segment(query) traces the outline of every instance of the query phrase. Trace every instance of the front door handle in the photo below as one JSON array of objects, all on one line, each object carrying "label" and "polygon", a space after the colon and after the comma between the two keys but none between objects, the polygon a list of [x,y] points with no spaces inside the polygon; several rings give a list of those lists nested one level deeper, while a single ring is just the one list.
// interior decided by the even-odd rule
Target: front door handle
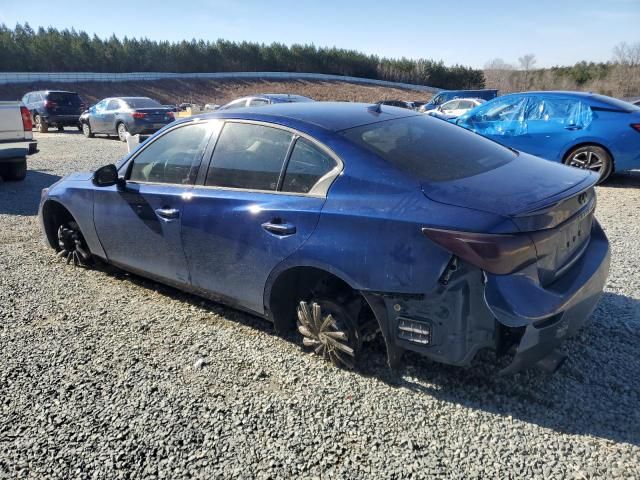
[{"label": "front door handle", "polygon": [[287,223],[276,223],[272,222],[267,222],[262,224],[262,228],[271,233],[276,235],[283,236],[291,235],[296,233],[296,228],[293,224]]},{"label": "front door handle", "polygon": [[570,130],[579,130],[583,128],[583,127],[576,125],[569,125],[563,128]]},{"label": "front door handle", "polygon": [[159,217],[170,220],[179,218],[180,212],[178,209],[163,207],[165,208],[159,208],[155,210],[156,213]]}]

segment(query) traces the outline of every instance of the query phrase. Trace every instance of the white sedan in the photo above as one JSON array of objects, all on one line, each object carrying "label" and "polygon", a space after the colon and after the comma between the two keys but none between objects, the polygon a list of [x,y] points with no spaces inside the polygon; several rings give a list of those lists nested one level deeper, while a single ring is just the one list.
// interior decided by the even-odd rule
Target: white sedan
[{"label": "white sedan", "polygon": [[449,120],[455,118],[480,105],[486,102],[485,100],[474,98],[457,98],[444,103],[435,109],[425,112],[430,115],[435,116]]}]

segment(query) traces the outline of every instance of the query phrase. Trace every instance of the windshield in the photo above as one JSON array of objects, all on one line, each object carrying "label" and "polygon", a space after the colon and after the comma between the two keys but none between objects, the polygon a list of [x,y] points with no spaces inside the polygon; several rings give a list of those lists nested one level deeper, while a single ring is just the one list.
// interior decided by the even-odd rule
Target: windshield
[{"label": "windshield", "polygon": [[77,93],[63,92],[50,92],[47,96],[47,100],[55,102],[59,105],[72,105],[76,106],[82,103],[81,99]]},{"label": "windshield", "polygon": [[158,102],[149,98],[140,97],[142,98],[127,98],[123,99],[126,104],[131,108],[135,109],[136,108],[149,108],[162,107],[162,105]]},{"label": "windshield", "polygon": [[353,128],[341,132],[346,138],[379,156],[394,166],[421,180],[432,181],[445,181],[473,176],[499,167],[509,162],[516,157],[516,153],[488,139],[442,120],[421,115],[385,121]]}]

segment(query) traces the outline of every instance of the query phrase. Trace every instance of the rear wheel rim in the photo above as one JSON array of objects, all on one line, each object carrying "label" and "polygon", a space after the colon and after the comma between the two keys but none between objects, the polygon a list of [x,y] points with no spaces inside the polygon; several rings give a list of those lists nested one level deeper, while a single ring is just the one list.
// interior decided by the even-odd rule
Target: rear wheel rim
[{"label": "rear wheel rim", "polygon": [[578,168],[589,170],[597,173],[601,173],[605,166],[605,160],[597,153],[590,150],[578,152],[571,156],[569,160],[568,165]]},{"label": "rear wheel rim", "polygon": [[310,305],[302,300],[297,307],[298,325],[298,331],[303,335],[303,345],[312,348],[316,354],[330,360],[337,366],[350,369],[354,368],[355,349],[351,341],[348,329],[342,321],[331,313],[323,313],[320,305],[314,302]]},{"label": "rear wheel rim", "polygon": [[127,130],[125,125],[123,124],[119,124],[118,129],[118,135],[121,141],[125,141],[126,139],[126,134]]}]

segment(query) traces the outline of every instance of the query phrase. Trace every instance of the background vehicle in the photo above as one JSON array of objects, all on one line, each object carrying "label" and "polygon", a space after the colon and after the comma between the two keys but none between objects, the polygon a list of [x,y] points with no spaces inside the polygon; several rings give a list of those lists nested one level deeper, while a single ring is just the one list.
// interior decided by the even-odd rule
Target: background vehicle
[{"label": "background vehicle", "polygon": [[483,89],[481,90],[454,90],[442,91],[432,97],[430,101],[419,108],[420,112],[425,113],[436,108],[446,102],[458,98],[473,98],[486,100],[490,100],[497,97],[498,90],[492,89]]},{"label": "background vehicle", "polygon": [[147,97],[117,97],[104,99],[83,113],[80,120],[84,136],[91,137],[95,134],[117,134],[121,141],[126,141],[127,133],[133,135],[154,133],[174,120],[174,114],[170,109],[163,106],[158,102]]},{"label": "background vehicle", "polygon": [[59,131],[63,131],[65,126],[72,126],[80,129],[79,118],[87,106],[82,99],[76,92],[64,91],[45,90],[30,92],[23,96],[22,101],[29,111],[30,111],[34,126],[37,131],[45,133],[50,128],[57,128]]},{"label": "background vehicle", "polygon": [[413,102],[409,102],[400,100],[384,100],[379,102],[378,103],[382,105],[391,106],[408,109],[413,110],[415,109]]},{"label": "background vehicle", "polygon": [[212,111],[216,110],[220,108],[220,105],[218,104],[212,103],[208,103],[204,105],[204,110]]},{"label": "background vehicle", "polygon": [[511,94],[495,99],[463,115],[456,120],[457,124],[512,148],[547,159],[590,170],[599,173],[601,183],[615,170],[621,171],[640,167],[640,108],[624,101],[601,95],[582,92],[545,92]]},{"label": "background vehicle", "polygon": [[179,110],[178,106],[174,105],[166,104],[161,106],[168,109],[169,111],[174,112],[174,113],[179,111]]},{"label": "background vehicle", "polygon": [[37,144],[33,137],[31,116],[27,108],[20,102],[11,102],[1,101],[0,106],[0,177],[6,180],[21,180],[25,178],[27,169],[26,156],[35,153],[37,149]]},{"label": "background vehicle", "polygon": [[483,347],[505,351],[515,345],[518,351],[508,371],[515,371],[543,360],[559,365],[554,349],[565,337],[575,334],[590,315],[602,291],[609,267],[608,241],[594,216],[596,175],[520,154],[451,124],[404,109],[357,104],[316,102],[289,104],[213,113],[182,120],[154,136],[116,165],[106,165],[92,174],[74,174],[42,192],[40,218],[49,243],[66,259],[87,263],[93,254],[123,268],[235,306],[272,320],[278,332],[297,325],[304,344],[344,367],[355,364],[363,340],[381,329],[391,364],[398,364],[402,351],[411,350],[448,364],[467,365]]},{"label": "background vehicle", "polygon": [[428,114],[442,119],[449,120],[454,119],[474,108],[486,102],[484,101],[486,100],[469,98],[463,98],[459,99],[456,99],[446,102],[435,109],[426,113]]},{"label": "background vehicle", "polygon": [[234,100],[220,107],[219,110],[225,110],[235,108],[239,108],[261,106],[272,104],[283,103],[312,102],[315,100],[301,95],[283,94],[259,94],[259,95],[244,97]]}]

